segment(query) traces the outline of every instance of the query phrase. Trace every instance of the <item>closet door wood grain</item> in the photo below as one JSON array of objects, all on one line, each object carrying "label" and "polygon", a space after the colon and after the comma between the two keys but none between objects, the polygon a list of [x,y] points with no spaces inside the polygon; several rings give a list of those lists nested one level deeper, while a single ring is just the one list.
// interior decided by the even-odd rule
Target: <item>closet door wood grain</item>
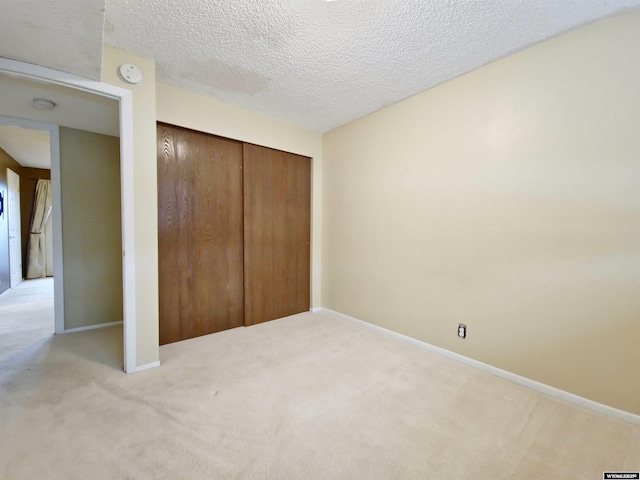
[{"label": "closet door wood grain", "polygon": [[160,344],[166,344],[243,325],[243,230],[242,207],[242,143],[164,124],[157,124],[159,263]]},{"label": "closet door wood grain", "polygon": [[310,310],[310,209],[311,163],[310,158],[245,143],[243,147],[244,205],[244,277],[245,325],[251,325]]}]

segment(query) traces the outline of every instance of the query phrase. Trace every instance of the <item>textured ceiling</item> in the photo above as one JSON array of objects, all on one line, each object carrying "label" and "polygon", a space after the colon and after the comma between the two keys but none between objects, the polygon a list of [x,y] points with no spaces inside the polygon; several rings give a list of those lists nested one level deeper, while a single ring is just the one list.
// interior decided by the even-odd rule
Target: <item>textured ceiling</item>
[{"label": "textured ceiling", "polygon": [[596,19],[639,6],[640,0],[342,0],[329,2],[321,0],[244,0],[238,1],[200,0],[106,0],[105,41],[113,46],[156,60],[158,80],[215,97],[220,100],[270,115],[313,130],[323,132],[434,86],[532,44]]},{"label": "textured ceiling", "polygon": [[601,18],[640,7],[639,0],[339,0],[181,0],[0,0],[0,55],[61,70],[99,80],[103,42],[156,61],[158,80],[203,94],[310,129],[323,132],[377,110],[537,42]]},{"label": "textured ceiling", "polygon": [[94,80],[100,80],[102,54],[105,0],[0,0],[0,56],[76,74]]}]

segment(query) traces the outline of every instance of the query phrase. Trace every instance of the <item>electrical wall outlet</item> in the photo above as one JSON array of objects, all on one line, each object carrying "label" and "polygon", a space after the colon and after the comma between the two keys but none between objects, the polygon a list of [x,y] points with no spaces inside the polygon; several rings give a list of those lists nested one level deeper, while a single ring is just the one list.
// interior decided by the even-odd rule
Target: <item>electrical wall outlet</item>
[{"label": "electrical wall outlet", "polygon": [[467,326],[464,324],[459,324],[458,329],[458,337],[463,339],[466,338],[467,330]]}]

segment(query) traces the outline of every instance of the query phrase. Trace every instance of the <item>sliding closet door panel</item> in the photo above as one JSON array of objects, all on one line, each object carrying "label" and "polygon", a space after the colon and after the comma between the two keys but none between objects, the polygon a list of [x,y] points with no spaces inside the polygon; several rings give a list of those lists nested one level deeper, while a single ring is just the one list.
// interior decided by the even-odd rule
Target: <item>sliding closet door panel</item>
[{"label": "sliding closet door panel", "polygon": [[163,124],[157,124],[158,148],[158,191],[160,343],[165,344],[243,325],[243,231],[242,208],[242,143]]},{"label": "sliding closet door panel", "polygon": [[245,325],[250,325],[310,310],[310,208],[311,160],[305,157],[244,143],[243,167],[244,183],[244,265]]}]

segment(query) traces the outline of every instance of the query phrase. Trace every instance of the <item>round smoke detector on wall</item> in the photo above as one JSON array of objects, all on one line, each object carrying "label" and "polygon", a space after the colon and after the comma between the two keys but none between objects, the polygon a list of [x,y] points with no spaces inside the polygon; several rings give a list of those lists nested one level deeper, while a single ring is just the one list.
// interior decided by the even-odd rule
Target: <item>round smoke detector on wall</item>
[{"label": "round smoke detector on wall", "polygon": [[118,73],[121,79],[129,84],[136,85],[141,83],[143,79],[142,73],[139,68],[134,65],[130,64],[122,64],[118,69]]}]

